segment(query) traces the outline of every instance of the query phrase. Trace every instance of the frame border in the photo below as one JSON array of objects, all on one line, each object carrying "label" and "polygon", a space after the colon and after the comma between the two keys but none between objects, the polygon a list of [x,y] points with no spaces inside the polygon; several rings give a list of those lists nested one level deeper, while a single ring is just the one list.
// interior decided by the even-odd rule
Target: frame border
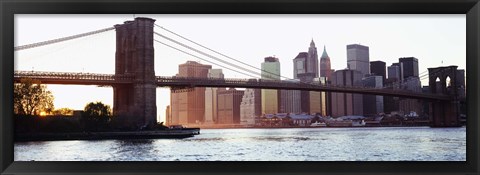
[{"label": "frame border", "polygon": [[[0,174],[174,174],[293,174],[421,174],[479,174],[479,136],[478,127],[480,127],[478,116],[479,101],[478,84],[479,76],[480,8],[479,0],[438,0],[434,2],[427,0],[279,0],[262,0],[258,1],[248,0],[141,0],[103,0],[99,1],[89,0],[45,0],[41,1],[27,0],[0,0],[0,24],[1,28],[0,39],[0,79],[2,86],[0,86],[0,129]],[[381,13],[400,14],[466,14],[467,44],[467,87],[468,91],[467,104],[468,116],[476,116],[468,119],[467,128],[467,162],[461,162],[345,162],[199,162],[54,162],[13,162],[13,72],[14,14],[122,14],[120,13],[154,14],[152,13],[187,14],[203,13],[212,14],[377,14]]]}]

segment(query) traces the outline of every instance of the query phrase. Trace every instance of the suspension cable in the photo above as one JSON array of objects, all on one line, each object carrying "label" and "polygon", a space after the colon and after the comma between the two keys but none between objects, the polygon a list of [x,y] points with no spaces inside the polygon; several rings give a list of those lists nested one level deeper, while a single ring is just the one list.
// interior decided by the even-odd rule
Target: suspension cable
[{"label": "suspension cable", "polygon": [[174,35],[186,40],[203,48],[213,52],[229,59],[237,62],[247,66],[261,71],[262,72],[267,73],[267,74],[276,76],[287,79],[288,80],[292,80],[292,78],[287,77],[276,74],[256,67],[238,60],[221,53],[207,47],[203,45],[189,39],[183,36],[165,28],[159,25],[156,24],[154,25]]},{"label": "suspension cable", "polygon": [[218,61],[225,64],[229,65],[229,66],[237,68],[250,73],[253,74],[261,75],[260,73],[244,68],[234,64],[228,62],[216,57],[209,54],[203,52],[191,47],[177,41],[166,36],[160,34],[156,32],[153,32],[157,35],[163,38],[167,39],[167,40],[184,47],[188,49],[201,54],[208,57]]},{"label": "suspension cable", "polygon": [[28,49],[39,47],[43,46],[57,43],[75,39],[88,36],[105,32],[115,29],[114,27],[108,27],[110,28],[106,28],[89,32],[84,33],[61,38],[34,43],[20,46],[15,47],[14,50],[14,51],[18,51]]},{"label": "suspension cable", "polygon": [[221,65],[210,61],[202,58],[198,56],[192,54],[182,50],[175,47],[162,42],[155,39],[154,41],[159,43],[176,50],[191,56],[207,62],[221,67],[238,73],[245,75],[249,77],[257,78],[257,77],[247,74],[246,73],[235,70],[228,67],[223,66]]}]

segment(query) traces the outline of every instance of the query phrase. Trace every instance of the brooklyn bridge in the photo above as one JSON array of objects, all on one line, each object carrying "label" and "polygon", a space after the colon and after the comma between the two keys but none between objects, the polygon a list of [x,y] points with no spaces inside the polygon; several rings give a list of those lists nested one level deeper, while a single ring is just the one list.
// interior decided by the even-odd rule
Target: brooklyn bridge
[{"label": "brooklyn bridge", "polygon": [[[31,71],[14,71],[14,81],[19,82],[23,77],[38,80],[43,84],[86,85],[113,86],[113,111],[114,115],[124,119],[124,125],[131,125],[142,126],[157,122],[156,87],[169,87],[173,90],[190,89],[197,87],[227,87],[269,89],[280,89],[351,93],[390,96],[425,100],[429,102],[429,110],[431,117],[431,126],[438,127],[460,126],[459,95],[456,91],[448,91],[446,85],[447,77],[450,78],[450,86],[457,90],[458,85],[456,78],[457,66],[436,67],[428,69],[428,76],[430,93],[422,93],[390,88],[375,88],[348,86],[339,86],[327,84],[318,84],[303,82],[297,82],[277,80],[225,78],[204,78],[165,76],[156,76],[154,68],[154,42],[160,42],[154,39],[154,34],[172,42],[173,40],[154,31],[155,19],[139,17],[132,21],[127,21],[123,24],[118,24],[113,27],[67,37],[55,39],[37,43],[15,47],[15,51],[19,51],[67,41],[108,31],[115,30],[116,34],[115,74],[99,74],[79,72],[57,72]],[[439,79],[440,83],[436,83]]]}]

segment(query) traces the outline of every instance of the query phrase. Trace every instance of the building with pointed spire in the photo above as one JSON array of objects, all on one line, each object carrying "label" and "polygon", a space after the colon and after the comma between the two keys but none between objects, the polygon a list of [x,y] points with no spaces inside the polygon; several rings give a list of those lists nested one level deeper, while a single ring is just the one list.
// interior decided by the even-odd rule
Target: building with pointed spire
[{"label": "building with pointed spire", "polygon": [[327,53],[326,48],[326,46],[324,46],[324,50],[320,59],[320,77],[326,77],[328,81],[329,79],[330,81],[332,71],[331,68],[330,58]]},{"label": "building with pointed spire", "polygon": [[308,50],[308,54],[306,64],[306,71],[307,69],[306,73],[315,73],[315,77],[319,77],[318,59],[317,49],[315,46],[315,42],[314,44],[313,38],[312,38],[309,49]]}]

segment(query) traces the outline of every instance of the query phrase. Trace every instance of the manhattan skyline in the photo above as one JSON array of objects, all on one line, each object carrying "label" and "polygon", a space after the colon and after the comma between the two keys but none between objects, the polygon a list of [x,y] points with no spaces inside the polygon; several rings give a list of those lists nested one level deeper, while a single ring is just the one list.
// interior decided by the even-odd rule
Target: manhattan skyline
[{"label": "manhattan skyline", "polygon": [[[458,65],[460,69],[465,69],[465,15],[418,15],[386,15],[380,18],[373,15],[362,15],[356,16],[348,15],[202,15],[198,16],[186,15],[135,15],[156,18],[156,24],[164,27],[210,48],[259,68],[264,57],[273,56],[279,58],[282,76],[293,78],[292,61],[299,52],[307,52],[311,39],[315,41],[318,53],[322,53],[324,44],[331,61],[332,69],[339,70],[346,68],[346,44],[361,44],[370,47],[370,61],[382,60],[389,66],[401,57],[415,57],[419,59],[419,72],[425,71],[427,67]],[[67,42],[70,46],[61,44],[48,46],[43,51],[42,48],[15,52],[15,70],[56,71],[110,73],[114,72],[115,43],[114,31],[96,36]],[[132,19],[133,15],[106,15],[94,15],[79,15],[75,17],[68,15],[18,15],[15,19],[15,46],[38,42],[109,27]],[[85,104],[96,99],[85,99],[70,93],[79,90],[93,97],[110,105],[112,100],[112,88],[106,88],[75,86],[47,85],[56,98],[55,108],[68,107],[81,110]],[[184,63],[188,60],[197,61],[199,60],[155,43],[155,61],[156,75],[172,76],[178,72],[178,65]],[[169,103],[169,89],[157,88],[157,116],[161,116],[159,121],[164,121],[165,106]],[[217,66],[212,67],[223,69],[226,78],[249,78]],[[299,25],[313,20],[315,25]],[[352,22],[351,24],[341,27],[343,22]],[[201,60],[201,64],[211,64]],[[226,22],[233,25],[221,25]],[[358,29],[349,27],[358,25]],[[329,31],[324,28],[331,25]],[[60,55],[61,51],[68,55]],[[156,26],[155,30],[161,31]],[[34,28],[28,25],[36,25]],[[58,52],[49,53],[53,50]]]}]

